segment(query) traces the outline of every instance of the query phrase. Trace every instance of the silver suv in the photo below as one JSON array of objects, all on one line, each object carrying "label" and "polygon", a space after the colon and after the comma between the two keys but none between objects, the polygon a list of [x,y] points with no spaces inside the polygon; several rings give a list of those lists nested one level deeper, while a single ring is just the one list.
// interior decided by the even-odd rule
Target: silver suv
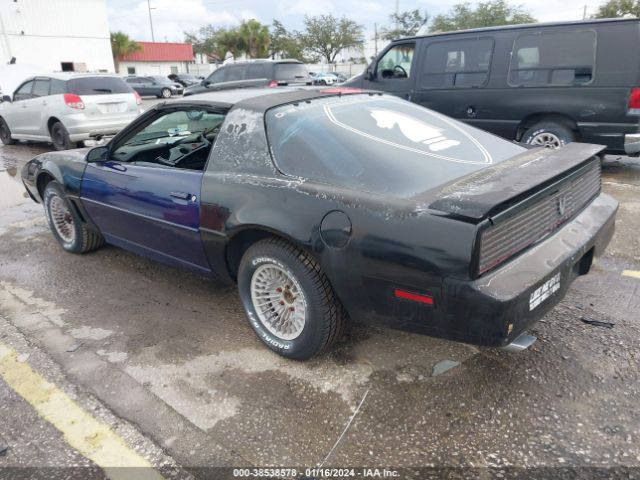
[{"label": "silver suv", "polygon": [[51,74],[31,78],[23,82],[16,90],[12,96],[3,96],[0,105],[0,140],[5,144],[10,144],[18,140],[30,140],[51,142],[57,150],[76,148],[78,143],[96,136],[114,134],[127,125],[142,112],[140,96],[118,76],[108,75],[66,74]]}]

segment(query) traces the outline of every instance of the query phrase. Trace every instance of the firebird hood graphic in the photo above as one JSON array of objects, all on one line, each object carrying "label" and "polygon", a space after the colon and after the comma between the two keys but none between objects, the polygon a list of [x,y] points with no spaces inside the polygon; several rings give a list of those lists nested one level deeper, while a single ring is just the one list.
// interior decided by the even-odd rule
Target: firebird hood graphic
[{"label": "firebird hood graphic", "polygon": [[[363,108],[367,111],[370,122],[363,124],[361,115],[358,122],[351,121],[349,113],[353,110],[344,108],[345,104],[326,104],[324,108],[325,113],[331,122],[337,126],[376,142],[399,149],[451,162],[485,165],[494,163],[492,157],[485,147],[462,127],[435,112],[429,112],[429,123],[408,113],[363,104]],[[414,108],[419,108],[403,102],[403,106],[410,112]],[[425,118],[425,109],[419,109],[420,116]]]}]

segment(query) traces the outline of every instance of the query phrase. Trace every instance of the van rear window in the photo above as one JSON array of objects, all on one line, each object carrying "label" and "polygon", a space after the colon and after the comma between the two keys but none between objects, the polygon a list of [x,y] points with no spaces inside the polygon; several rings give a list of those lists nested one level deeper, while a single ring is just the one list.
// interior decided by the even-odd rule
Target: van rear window
[{"label": "van rear window", "polygon": [[572,85],[589,83],[593,79],[595,62],[596,34],[594,30],[573,30],[569,31],[550,32],[521,35],[515,41],[510,63],[509,78],[509,85],[514,86]]},{"label": "van rear window", "polygon": [[290,81],[299,80],[307,80],[309,77],[309,75],[305,65],[300,63],[281,63],[275,65],[275,80]]},{"label": "van rear window", "polygon": [[115,77],[85,77],[81,78],[75,78],[67,81],[68,93],[73,93],[79,95],[102,95],[128,93],[132,93],[133,90],[123,79]]}]

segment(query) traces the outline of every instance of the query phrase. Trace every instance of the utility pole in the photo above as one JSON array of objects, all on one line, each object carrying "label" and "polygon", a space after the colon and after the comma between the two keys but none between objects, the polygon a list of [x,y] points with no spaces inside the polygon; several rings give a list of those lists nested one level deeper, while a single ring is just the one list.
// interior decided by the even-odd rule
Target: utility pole
[{"label": "utility pole", "polygon": [[587,16],[587,6],[585,3],[583,13],[583,20],[586,20]]},{"label": "utility pole", "polygon": [[398,30],[399,26],[399,0],[396,0],[395,5],[395,19],[396,17],[395,27],[396,31]]},{"label": "utility pole", "polygon": [[155,42],[154,30],[153,27],[152,14],[151,12],[152,8],[150,4],[150,0],[147,0],[148,6],[149,20],[150,24],[152,41]]},{"label": "utility pole", "polygon": [[7,58],[11,59],[12,58],[12,54],[9,39],[4,23],[1,11],[0,14],[0,28],[4,37],[5,42],[7,50]]},{"label": "utility pole", "polygon": [[378,54],[378,38],[377,23],[374,23],[374,37],[375,53],[376,58]]}]

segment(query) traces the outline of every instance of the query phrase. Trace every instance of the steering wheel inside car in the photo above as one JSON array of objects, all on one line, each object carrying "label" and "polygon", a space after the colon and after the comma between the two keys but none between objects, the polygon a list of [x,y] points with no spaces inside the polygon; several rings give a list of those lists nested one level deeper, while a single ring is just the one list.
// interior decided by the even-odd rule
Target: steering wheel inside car
[{"label": "steering wheel inside car", "polygon": [[408,75],[405,69],[400,65],[395,65],[393,68],[394,74],[396,74],[396,72],[399,72],[399,77],[408,78]]}]

